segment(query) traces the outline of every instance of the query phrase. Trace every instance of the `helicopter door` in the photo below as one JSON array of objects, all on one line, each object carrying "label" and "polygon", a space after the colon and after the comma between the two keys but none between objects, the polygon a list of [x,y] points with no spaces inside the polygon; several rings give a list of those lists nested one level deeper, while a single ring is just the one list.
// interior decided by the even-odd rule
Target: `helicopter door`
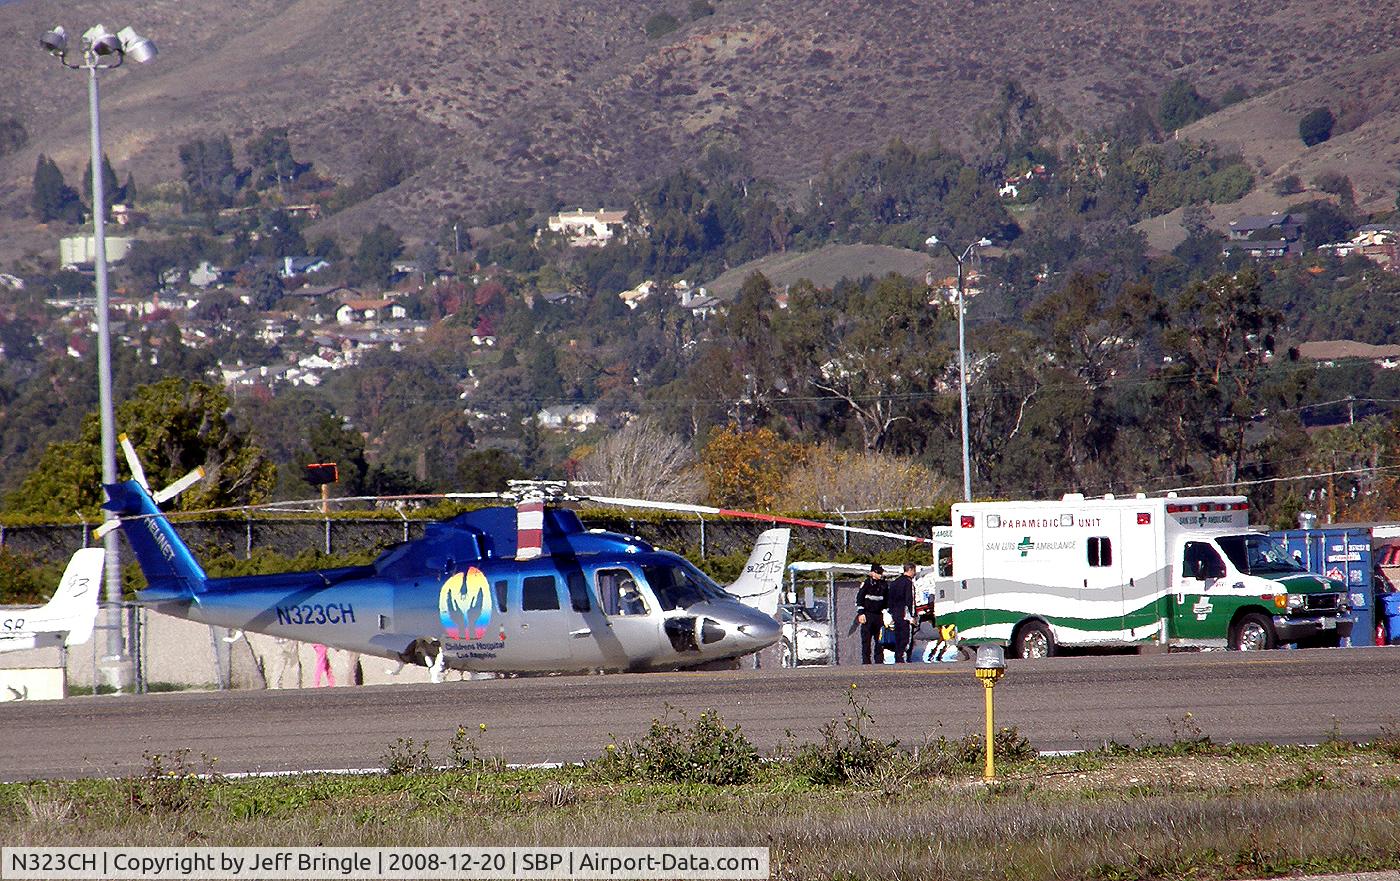
[{"label": "helicopter door", "polygon": [[523,577],[521,581],[521,595],[520,612],[518,616],[520,645],[511,647],[511,668],[521,670],[556,670],[573,664],[570,631],[571,621],[579,616],[570,610],[567,600],[561,601],[559,578],[552,574]]},{"label": "helicopter door", "polygon": [[644,667],[668,645],[662,633],[660,616],[654,600],[642,586],[640,578],[626,568],[600,568],[594,572],[594,584],[606,626],[597,632],[596,640],[602,659],[602,665],[608,669],[638,669]]}]

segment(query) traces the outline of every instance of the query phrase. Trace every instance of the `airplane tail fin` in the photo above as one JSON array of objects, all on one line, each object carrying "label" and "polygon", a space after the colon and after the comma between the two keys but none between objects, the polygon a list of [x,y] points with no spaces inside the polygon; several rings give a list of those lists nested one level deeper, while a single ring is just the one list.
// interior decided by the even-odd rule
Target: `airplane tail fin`
[{"label": "airplane tail fin", "polygon": [[779,596],[785,571],[787,551],[791,530],[787,528],[775,528],[762,532],[739,578],[727,590],[746,604],[769,615],[776,615]]},{"label": "airplane tail fin", "polygon": [[83,548],[74,554],[67,565],[57,590],[47,604],[33,613],[35,623],[41,621],[45,629],[68,631],[64,644],[70,646],[86,643],[90,639],[95,625],[105,552],[102,547]]},{"label": "airplane tail fin", "polygon": [[136,479],[104,486],[109,500],[103,507],[119,517],[122,529],[148,582],[148,588],[140,593],[143,603],[192,599],[205,588],[207,576],[147,490]]}]

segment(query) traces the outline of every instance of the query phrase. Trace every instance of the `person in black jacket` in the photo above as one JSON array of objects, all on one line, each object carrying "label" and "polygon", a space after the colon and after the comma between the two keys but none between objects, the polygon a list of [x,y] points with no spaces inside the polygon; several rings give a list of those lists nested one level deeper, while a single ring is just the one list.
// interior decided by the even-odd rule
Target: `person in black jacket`
[{"label": "person in black jacket", "polygon": [[868,577],[862,582],[856,598],[857,612],[856,621],[860,627],[862,664],[872,664],[872,644],[874,648],[874,663],[884,663],[884,648],[880,641],[880,635],[883,624],[883,613],[886,607],[886,585],[883,579],[883,568],[878,564],[873,564]]},{"label": "person in black jacket", "polygon": [[909,662],[912,656],[911,617],[914,604],[914,577],[917,570],[914,563],[904,563],[902,574],[893,580],[887,590],[887,606],[894,624],[895,638],[895,663]]}]

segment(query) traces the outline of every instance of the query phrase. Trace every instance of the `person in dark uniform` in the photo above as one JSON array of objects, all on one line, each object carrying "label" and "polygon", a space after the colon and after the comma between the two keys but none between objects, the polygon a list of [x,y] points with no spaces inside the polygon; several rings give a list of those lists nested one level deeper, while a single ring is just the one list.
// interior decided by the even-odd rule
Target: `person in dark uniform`
[{"label": "person in dark uniform", "polygon": [[883,613],[886,607],[886,585],[883,579],[883,568],[878,564],[873,564],[867,578],[862,582],[856,598],[857,612],[856,622],[860,625],[862,664],[872,664],[872,644],[874,648],[874,663],[884,663],[884,648],[880,641],[880,635],[883,623]]},{"label": "person in dark uniform", "polygon": [[893,580],[887,590],[887,606],[894,624],[895,638],[895,663],[910,662],[912,654],[911,616],[914,605],[914,577],[917,570],[914,562],[904,563],[902,574]]}]

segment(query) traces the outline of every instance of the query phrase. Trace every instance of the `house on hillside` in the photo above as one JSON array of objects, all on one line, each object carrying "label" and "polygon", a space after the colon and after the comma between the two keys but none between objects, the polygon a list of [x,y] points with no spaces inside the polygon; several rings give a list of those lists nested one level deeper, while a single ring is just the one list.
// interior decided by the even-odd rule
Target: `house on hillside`
[{"label": "house on hillside", "polygon": [[550,231],[563,234],[573,247],[601,247],[616,237],[624,234],[626,211],[613,211],[601,209],[594,211],[577,210],[571,211],[564,211],[548,217],[547,226]]},{"label": "house on hillside", "polygon": [[1297,240],[1301,234],[1302,225],[1306,220],[1306,214],[1273,212],[1267,215],[1249,215],[1243,216],[1229,223],[1229,240],[1234,241],[1242,241],[1261,238],[1257,235],[1266,230],[1276,232],[1277,236],[1271,235],[1266,238],[1291,242]]},{"label": "house on hillside", "polygon": [[1234,241],[1226,243],[1222,249],[1225,256],[1230,256],[1236,253],[1242,253],[1256,260],[1283,258],[1297,251],[1296,243],[1281,239],[1274,241]]},{"label": "house on hillside", "polygon": [[622,292],[617,295],[629,309],[635,309],[644,301],[649,298],[656,288],[656,282],[651,279],[644,281],[634,288]]},{"label": "house on hillside", "polygon": [[323,258],[314,256],[284,256],[277,274],[282,278],[289,278],[293,276],[302,275],[318,272],[329,267],[330,263]]},{"label": "house on hillside", "polygon": [[402,305],[388,299],[360,299],[344,302],[336,312],[336,322],[344,325],[403,319],[407,317],[407,311]]},{"label": "house on hillside", "polygon": [[568,430],[585,431],[597,422],[598,416],[597,409],[590,405],[556,405],[543,408],[536,413],[536,422],[541,428],[558,431]]},{"label": "house on hillside", "polygon": [[1400,238],[1392,225],[1378,224],[1369,224],[1359,228],[1350,241],[1324,244],[1318,247],[1319,251],[1340,258],[1344,258],[1353,254],[1359,254],[1382,268],[1391,271],[1400,271]]}]

